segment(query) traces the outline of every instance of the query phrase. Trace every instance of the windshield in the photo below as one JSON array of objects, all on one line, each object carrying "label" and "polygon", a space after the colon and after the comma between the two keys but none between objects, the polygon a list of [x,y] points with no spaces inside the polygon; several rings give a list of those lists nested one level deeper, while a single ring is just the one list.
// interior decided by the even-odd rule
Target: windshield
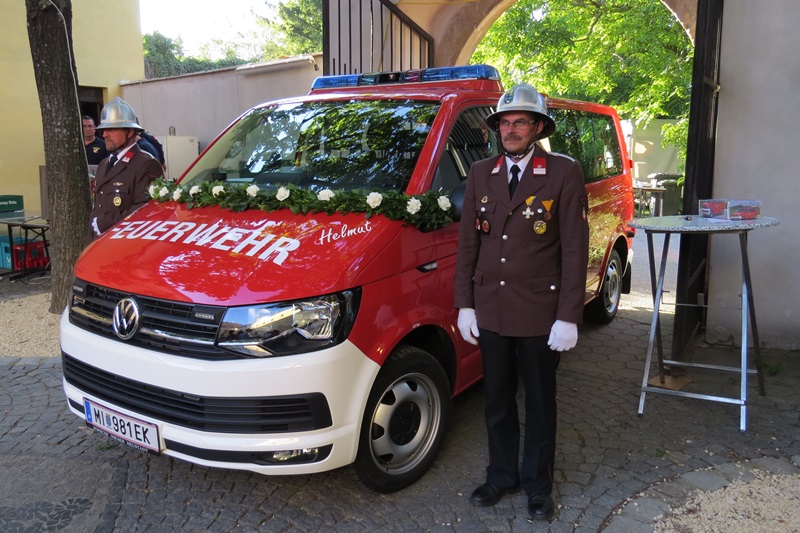
[{"label": "windshield", "polygon": [[312,102],[265,107],[252,110],[212,145],[181,182],[182,186],[197,184],[202,181],[222,181],[258,185],[261,189],[290,184],[317,191],[325,189],[351,190],[360,189],[405,191],[419,155],[439,106],[437,102],[356,100]]}]

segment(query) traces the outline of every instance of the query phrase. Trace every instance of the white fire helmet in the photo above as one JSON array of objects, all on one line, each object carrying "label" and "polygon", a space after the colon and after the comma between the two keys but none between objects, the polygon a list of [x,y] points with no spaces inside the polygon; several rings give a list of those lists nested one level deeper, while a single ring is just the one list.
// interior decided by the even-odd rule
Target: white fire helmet
[{"label": "white fire helmet", "polygon": [[116,97],[104,107],[101,113],[100,120],[100,124],[96,126],[96,130],[110,129],[115,128],[130,128],[139,131],[145,130],[138,123],[133,108],[126,102],[119,97]]},{"label": "white fire helmet", "polygon": [[544,127],[541,133],[537,137],[537,139],[545,138],[552,134],[556,128],[554,120],[547,114],[547,110],[545,98],[532,86],[526,83],[521,83],[513,87],[502,95],[498,102],[496,111],[487,117],[486,122],[489,127],[496,130],[499,119],[503,113],[514,111],[517,112],[529,112],[535,114],[536,118],[544,123]]}]

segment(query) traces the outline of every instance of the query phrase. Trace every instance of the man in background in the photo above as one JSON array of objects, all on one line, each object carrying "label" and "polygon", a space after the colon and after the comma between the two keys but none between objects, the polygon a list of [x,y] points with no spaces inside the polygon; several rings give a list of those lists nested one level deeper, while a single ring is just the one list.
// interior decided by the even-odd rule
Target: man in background
[{"label": "man in background", "polygon": [[121,98],[117,97],[104,107],[101,116],[101,122],[96,130],[102,131],[106,149],[112,154],[100,163],[96,172],[94,206],[91,216],[91,228],[95,236],[100,235],[116,223],[139,208],[149,200],[148,189],[151,183],[163,175],[163,170],[158,160],[141,150],[137,144],[137,137],[144,130],[136,121],[132,107]]},{"label": "man in background", "polygon": [[104,141],[96,136],[96,131],[94,119],[90,116],[86,115],[82,117],[82,124],[83,138],[85,146],[87,161],[89,165],[97,165],[105,158],[109,155]]}]

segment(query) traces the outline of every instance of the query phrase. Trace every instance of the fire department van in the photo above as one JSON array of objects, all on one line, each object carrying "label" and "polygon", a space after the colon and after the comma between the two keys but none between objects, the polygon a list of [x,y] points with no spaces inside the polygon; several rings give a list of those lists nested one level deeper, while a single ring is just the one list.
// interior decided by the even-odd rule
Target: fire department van
[{"label": "fire department van", "polygon": [[[165,455],[207,466],[249,470],[270,475],[315,473],[349,465],[362,482],[375,491],[390,492],[410,485],[428,470],[442,444],[454,396],[482,379],[479,351],[459,337],[453,305],[453,283],[461,202],[468,170],[474,161],[501,154],[499,138],[483,123],[504,91],[495,68],[479,65],[400,72],[320,77],[307,96],[267,103],[245,112],[209,145],[177,183],[157,182],[150,189],[153,200],[89,245],[76,264],[72,298],[61,320],[64,387],[70,410],[94,428],[149,453]],[[547,105],[559,128],[544,144],[546,149],[571,155],[582,163],[589,192],[591,239],[585,298],[587,320],[604,323],[614,319],[621,294],[629,290],[633,207],[631,167],[617,113],[611,107],[549,97]]]}]

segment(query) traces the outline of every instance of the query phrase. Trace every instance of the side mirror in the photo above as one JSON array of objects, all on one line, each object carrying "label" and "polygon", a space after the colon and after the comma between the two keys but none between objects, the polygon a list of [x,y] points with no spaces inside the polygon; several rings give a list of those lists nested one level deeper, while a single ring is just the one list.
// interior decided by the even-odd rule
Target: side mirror
[{"label": "side mirror", "polygon": [[451,193],[449,198],[454,210],[454,217],[455,221],[459,221],[461,217],[466,187],[467,185],[467,180],[462,180],[454,189]]}]

